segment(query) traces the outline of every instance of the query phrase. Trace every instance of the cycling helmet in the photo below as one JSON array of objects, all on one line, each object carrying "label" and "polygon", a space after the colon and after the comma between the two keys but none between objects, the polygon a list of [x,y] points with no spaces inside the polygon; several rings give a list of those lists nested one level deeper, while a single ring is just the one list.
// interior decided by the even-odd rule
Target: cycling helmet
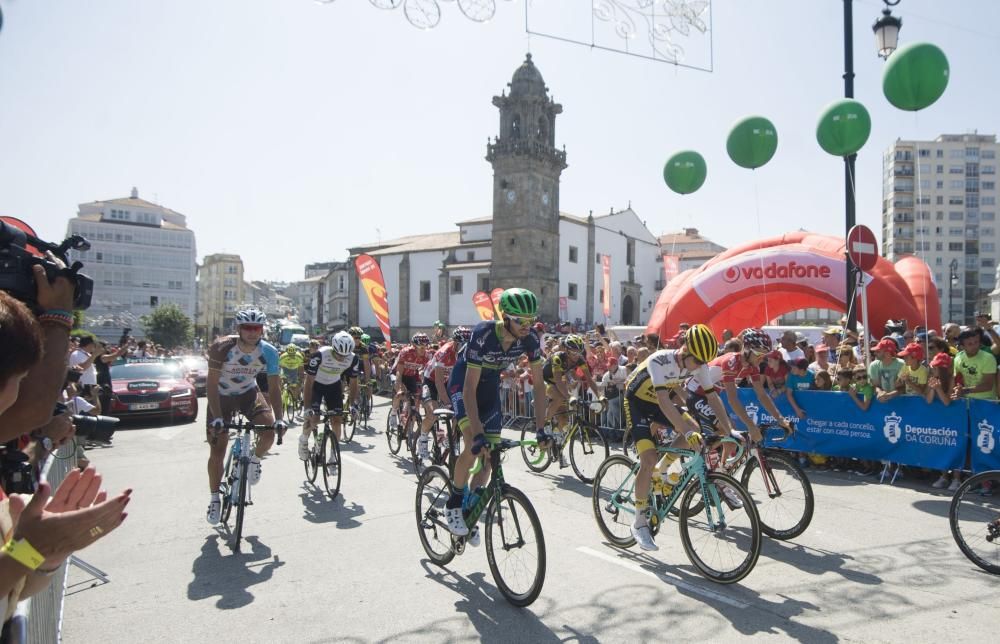
[{"label": "cycling helmet", "polygon": [[371,340],[371,338],[369,334],[363,333],[360,337],[360,342],[361,346],[366,347],[370,344]]},{"label": "cycling helmet", "polygon": [[582,354],[585,350],[585,341],[579,334],[570,334],[563,339],[563,345],[567,350]]},{"label": "cycling helmet", "polygon": [[413,345],[418,346],[427,346],[430,344],[430,340],[426,333],[418,332],[412,336],[411,341]]},{"label": "cycling helmet", "polygon": [[353,352],[356,344],[350,334],[344,331],[340,331],[334,335],[331,341],[331,346],[335,352],[341,355],[347,355]]},{"label": "cycling helmet", "polygon": [[291,354],[295,354],[299,352],[299,347],[294,344],[290,344],[285,347],[285,352]]},{"label": "cycling helmet", "polygon": [[351,326],[347,331],[349,335],[353,338],[360,338],[364,332],[362,328],[358,326]]},{"label": "cycling helmet", "polygon": [[439,320],[438,320],[434,322],[433,327],[438,328],[445,329],[446,327],[445,323]]},{"label": "cycling helmet", "polygon": [[754,353],[761,354],[769,353],[772,349],[772,342],[770,336],[762,330],[757,328],[746,328],[740,334],[740,338],[744,351],[750,351]]},{"label": "cycling helmet", "polygon": [[500,297],[499,307],[502,313],[514,316],[525,317],[533,317],[537,315],[538,301],[534,293],[526,289],[518,288],[510,288],[503,291]]},{"label": "cycling helmet", "polygon": [[459,342],[466,343],[471,339],[472,331],[469,327],[461,326],[455,328],[452,335],[453,339]]},{"label": "cycling helmet", "polygon": [[685,334],[685,346],[689,354],[702,363],[707,363],[718,356],[718,342],[712,331],[705,324],[695,324],[689,328]]},{"label": "cycling helmet", "polygon": [[262,325],[266,323],[266,315],[261,311],[255,308],[252,308],[239,311],[235,314],[235,321],[237,326],[247,325]]}]

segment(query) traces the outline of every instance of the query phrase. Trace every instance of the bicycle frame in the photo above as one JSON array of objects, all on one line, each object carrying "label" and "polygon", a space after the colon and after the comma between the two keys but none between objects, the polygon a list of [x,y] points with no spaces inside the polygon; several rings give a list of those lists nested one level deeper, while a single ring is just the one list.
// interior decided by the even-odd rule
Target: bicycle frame
[{"label": "bicycle frame", "polygon": [[[500,435],[486,435],[487,444],[491,465],[491,474],[490,479],[484,488],[484,492],[469,510],[465,519],[466,525],[470,530],[475,526],[482,514],[494,499],[498,497],[506,484],[503,476],[502,465],[502,455],[501,444],[511,447],[523,444],[529,444],[538,445],[536,440],[515,441],[507,440],[506,444]],[[470,480],[481,471],[483,455],[478,455],[474,465],[470,470]],[[536,462],[542,461],[540,456]],[[523,540],[518,545],[523,545]],[[501,534],[503,529],[501,524]]]}]

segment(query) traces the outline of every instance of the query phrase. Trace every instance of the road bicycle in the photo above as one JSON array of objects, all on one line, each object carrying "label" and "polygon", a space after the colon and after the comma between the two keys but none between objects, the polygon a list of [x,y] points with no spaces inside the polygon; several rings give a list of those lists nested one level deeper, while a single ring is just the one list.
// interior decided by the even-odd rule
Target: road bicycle
[{"label": "road bicycle", "polygon": [[[490,479],[486,486],[467,496],[466,501],[465,522],[471,533],[481,516],[485,515],[484,535],[488,563],[497,588],[510,603],[519,607],[530,605],[538,596],[544,583],[546,560],[544,537],[537,514],[526,495],[504,481],[501,455],[507,450],[521,446],[526,442],[502,438],[497,435],[486,435],[488,454],[480,454],[469,474],[474,476],[482,467],[482,458],[489,456],[492,469]],[[432,562],[443,567],[465,552],[468,536],[457,537],[449,531],[445,517],[446,502],[456,489],[444,467],[433,465],[424,471],[419,480],[415,505],[417,529],[423,548]]]},{"label": "road bicycle", "polygon": [[286,378],[282,377],[282,391],[281,398],[284,411],[284,418],[291,420],[302,415],[302,408],[301,385],[297,383],[290,383]]},{"label": "road bicycle", "polygon": [[995,574],[1000,574],[1000,470],[991,470],[974,475],[963,482],[955,493],[949,508],[949,520],[952,534],[959,548],[968,559],[985,571]]},{"label": "road bicycle", "polygon": [[319,472],[322,472],[324,487],[331,500],[336,498],[341,484],[341,457],[339,445],[331,425],[331,418],[337,416],[344,417],[343,412],[326,411],[319,413],[320,425],[313,431],[309,433],[309,458],[304,461],[305,474],[309,483],[313,485]]},{"label": "road bicycle", "polygon": [[[801,535],[810,525],[814,510],[814,498],[811,484],[806,474],[796,460],[786,452],[764,448],[750,438],[748,433],[734,432],[734,438],[742,443],[743,448],[739,457],[722,461],[722,467],[725,472],[738,479],[753,499],[760,519],[762,533],[776,539],[787,540]],[[777,425],[760,424],[765,437],[770,431],[772,442],[779,443],[790,437],[791,432]],[[714,469],[720,459],[719,452],[709,453],[709,464]]]},{"label": "road bicycle", "polygon": [[428,445],[429,459],[422,459],[419,455],[419,446],[418,444],[411,454],[416,473],[420,475],[428,465],[436,465],[444,467],[448,470],[449,475],[453,477],[455,464],[463,449],[463,441],[462,434],[453,420],[454,412],[450,409],[442,407],[436,409],[432,412],[436,419],[428,433]]},{"label": "road bicycle", "polygon": [[230,431],[231,442],[224,466],[224,472],[219,491],[222,501],[221,521],[227,528],[232,509],[236,507],[236,517],[230,545],[234,552],[240,552],[240,543],[242,536],[246,506],[253,505],[251,489],[247,476],[251,456],[257,441],[257,434],[262,431],[269,431],[274,428],[270,425],[255,425],[241,415],[236,422],[224,424],[225,429]]},{"label": "road bicycle", "polygon": [[419,406],[416,399],[416,394],[407,393],[400,410],[396,410],[397,424],[394,429],[391,424],[393,411],[388,414],[386,422],[386,435],[389,448],[393,455],[399,454],[401,445],[405,442],[411,453],[411,459],[416,447],[416,441],[421,421]]},{"label": "road bicycle", "polygon": [[364,380],[359,384],[358,393],[358,407],[357,412],[358,424],[367,428],[371,415],[373,407],[373,388],[377,381],[373,380]]},{"label": "road bicycle", "polygon": [[[587,411],[598,413],[604,411],[605,403],[593,401],[586,406],[576,398],[571,398],[568,402],[568,410],[557,415],[569,415],[568,428],[562,438],[556,440],[553,447],[542,449],[535,445],[523,445],[521,451],[525,462],[532,471],[540,473],[546,470],[552,462],[560,462],[560,467],[564,467],[565,457],[563,453],[568,448],[568,461],[577,477],[584,483],[591,483],[598,468],[610,454],[608,441],[598,428],[589,422],[586,416]],[[547,428],[552,437],[557,437],[554,420],[547,423]],[[532,430],[527,426],[522,429],[521,440],[526,440]]]},{"label": "road bicycle", "polygon": [[[708,437],[699,450],[657,446],[660,455],[669,453],[687,459],[683,462],[681,480],[668,491],[662,487],[659,494],[651,484],[649,528],[655,536],[674,506],[679,502],[678,526],[685,553],[701,575],[718,583],[729,584],[743,579],[754,567],[759,556],[762,541],[760,521],[751,497],[741,485],[729,475],[709,470],[706,459],[709,451],[722,442],[737,445],[736,459],[742,457],[743,446],[731,438]],[[595,477],[592,496],[592,507],[597,523],[605,537],[614,545],[621,548],[630,548],[636,543],[631,531],[635,515],[635,481],[640,465],[625,455],[617,454],[611,456],[602,463]],[[727,487],[738,498],[742,507],[730,503],[722,492]]]}]

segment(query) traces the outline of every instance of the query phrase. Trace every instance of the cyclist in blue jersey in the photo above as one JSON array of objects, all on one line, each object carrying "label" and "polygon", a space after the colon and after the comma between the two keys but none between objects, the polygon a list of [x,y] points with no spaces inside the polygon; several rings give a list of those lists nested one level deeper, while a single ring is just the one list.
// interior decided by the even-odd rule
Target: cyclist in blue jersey
[{"label": "cyclist in blue jersey", "polygon": [[[504,291],[500,298],[501,321],[483,321],[474,328],[471,338],[461,351],[448,381],[448,389],[457,425],[462,430],[464,449],[455,466],[454,474],[457,491],[446,503],[446,518],[450,531],[457,536],[469,535],[468,543],[476,547],[479,543],[478,529],[474,527],[471,536],[463,518],[462,504],[471,468],[476,456],[486,443],[484,433],[499,434],[501,430],[500,372],[523,356],[527,356],[532,372],[535,405],[534,410],[536,429],[540,442],[549,441],[543,430],[546,415],[545,386],[542,370],[542,354],[538,338],[531,328],[536,319],[538,306],[537,298],[530,290],[511,288]],[[469,488],[474,490],[489,480],[490,464],[488,458]]]}]

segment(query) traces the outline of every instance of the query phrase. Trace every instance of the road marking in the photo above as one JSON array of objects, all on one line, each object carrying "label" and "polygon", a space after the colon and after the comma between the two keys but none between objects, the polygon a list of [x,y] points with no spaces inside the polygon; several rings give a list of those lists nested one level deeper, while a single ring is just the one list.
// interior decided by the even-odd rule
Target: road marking
[{"label": "road marking", "polygon": [[746,608],[750,605],[717,592],[681,581],[668,578],[642,567],[635,563],[623,560],[618,557],[582,546],[575,548],[579,552],[612,563],[620,567],[642,574],[702,596],[722,602],[736,608]]},{"label": "road marking", "polygon": [[366,463],[354,457],[342,454],[341,453],[341,458],[345,461],[350,462],[364,469],[374,472],[379,473],[384,472],[381,469]]}]

